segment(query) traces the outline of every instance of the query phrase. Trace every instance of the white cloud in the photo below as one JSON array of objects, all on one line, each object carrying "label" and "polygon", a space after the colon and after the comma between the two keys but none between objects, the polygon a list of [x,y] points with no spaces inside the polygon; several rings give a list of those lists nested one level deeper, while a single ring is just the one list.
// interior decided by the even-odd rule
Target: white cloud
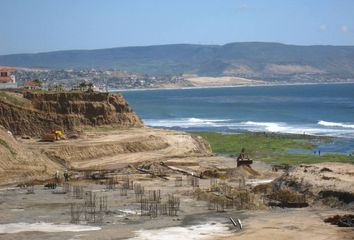
[{"label": "white cloud", "polygon": [[321,31],[327,31],[327,25],[325,24],[321,24],[323,25],[319,25],[321,26],[319,27]]},{"label": "white cloud", "polygon": [[341,32],[344,33],[345,33],[349,32],[349,29],[347,25],[342,25],[340,29]]}]

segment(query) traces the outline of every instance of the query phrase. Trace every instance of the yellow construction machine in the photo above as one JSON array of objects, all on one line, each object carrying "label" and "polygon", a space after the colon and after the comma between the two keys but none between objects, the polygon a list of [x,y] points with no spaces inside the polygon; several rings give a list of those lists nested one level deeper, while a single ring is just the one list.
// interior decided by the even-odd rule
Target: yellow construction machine
[{"label": "yellow construction machine", "polygon": [[48,131],[48,133],[44,134],[41,139],[41,141],[47,141],[52,142],[65,139],[65,137],[62,130],[50,130],[52,131]]}]

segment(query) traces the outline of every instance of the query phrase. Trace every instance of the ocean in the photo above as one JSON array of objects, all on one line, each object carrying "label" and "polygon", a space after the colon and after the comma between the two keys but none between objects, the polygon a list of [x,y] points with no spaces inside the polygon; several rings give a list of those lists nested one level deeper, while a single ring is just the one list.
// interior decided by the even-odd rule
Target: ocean
[{"label": "ocean", "polygon": [[178,89],[122,91],[122,93],[132,107],[144,121],[147,126],[169,128],[186,131],[214,131],[231,133],[248,131],[255,132],[268,132],[306,134],[324,136],[332,136],[345,139],[354,149],[354,84],[318,84],[314,85],[296,85],[237,87],[190,89]]},{"label": "ocean", "polygon": [[215,88],[163,90],[148,90],[126,91],[122,93],[133,108],[147,125],[155,127],[177,128],[186,131],[197,131],[195,130],[232,132],[245,131],[257,131],[308,134],[354,138],[354,84],[324,84],[322,85],[304,85],[270,86]]}]

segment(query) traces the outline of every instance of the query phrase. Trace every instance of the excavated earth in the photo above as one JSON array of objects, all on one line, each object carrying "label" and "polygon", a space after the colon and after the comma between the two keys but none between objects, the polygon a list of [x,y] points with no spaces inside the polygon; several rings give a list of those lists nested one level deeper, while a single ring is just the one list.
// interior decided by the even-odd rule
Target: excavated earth
[{"label": "excavated earth", "polygon": [[[25,182],[30,179],[35,180],[52,177],[56,171],[62,172],[65,168],[72,171],[95,170],[111,170],[123,168],[138,162],[157,162],[174,159],[210,156],[211,152],[209,144],[203,138],[180,132],[146,128],[143,123],[120,94],[79,92],[63,92],[57,93],[45,92],[18,92],[0,91],[0,151],[1,155],[0,162],[0,183],[5,184],[13,182]],[[42,134],[55,129],[63,130],[68,139],[55,142],[40,142]]]},{"label": "excavated earth", "polygon": [[121,94],[86,92],[66,92],[54,93],[21,92],[10,92],[0,91],[0,124],[15,135],[26,135],[34,137],[39,137],[50,130],[63,130],[68,134],[81,133],[85,127],[94,127],[106,125],[122,128],[139,127],[143,127],[142,121],[132,110]]},{"label": "excavated earth", "polygon": [[165,130],[145,128],[133,128],[122,130],[112,130],[108,132],[93,131],[87,133],[79,139],[59,141],[54,143],[40,142],[33,139],[29,140],[20,140],[27,143],[33,151],[37,149],[46,154],[47,157],[53,161],[59,162],[68,169],[77,170],[112,170],[125,167],[131,164],[147,161],[154,162],[164,161],[175,158],[185,158],[209,156],[211,153],[210,146],[204,139],[181,132]]},{"label": "excavated earth", "polygon": [[39,151],[35,150],[31,150],[28,145],[16,140],[14,136],[8,131],[0,126],[0,184],[2,185],[12,183],[17,183],[29,181],[32,179],[46,179],[51,178],[56,170],[62,170],[63,166],[55,161],[51,161],[45,154]]},{"label": "excavated earth", "polygon": [[1,127],[0,132],[0,184],[28,182],[36,180],[52,178],[57,170],[62,173],[65,169],[76,172],[85,171],[105,170],[109,171],[126,168],[133,164],[138,164],[144,162],[154,162],[159,163],[163,161],[184,165],[193,170],[193,166],[200,168],[200,162],[205,158],[212,158],[209,144],[202,138],[181,132],[146,128],[114,129],[100,131],[96,129],[81,135],[78,139],[71,139],[54,142],[43,142],[38,138],[23,139],[15,136],[5,129]]},{"label": "excavated earth", "polygon": [[310,164],[306,165],[304,164],[293,167],[288,173],[283,175],[274,181],[273,185],[279,188],[288,188],[300,193],[304,194],[312,205],[324,204],[333,207],[344,207],[353,211],[354,209],[354,164],[337,163],[333,162],[329,163]]}]

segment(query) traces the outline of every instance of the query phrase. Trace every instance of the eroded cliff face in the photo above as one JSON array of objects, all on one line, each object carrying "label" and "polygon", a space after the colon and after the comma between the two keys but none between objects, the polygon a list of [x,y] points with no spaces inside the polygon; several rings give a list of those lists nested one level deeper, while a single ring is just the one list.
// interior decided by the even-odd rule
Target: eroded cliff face
[{"label": "eroded cliff face", "polygon": [[143,127],[143,123],[120,94],[104,93],[69,92],[57,93],[43,93],[23,92],[23,98],[29,103],[24,106],[15,104],[14,101],[5,101],[0,99],[0,125],[11,131],[14,135],[20,135],[39,136],[53,129],[61,129],[67,132],[75,133],[80,131],[85,127],[92,126],[92,127],[108,125],[121,128],[138,127]]}]

